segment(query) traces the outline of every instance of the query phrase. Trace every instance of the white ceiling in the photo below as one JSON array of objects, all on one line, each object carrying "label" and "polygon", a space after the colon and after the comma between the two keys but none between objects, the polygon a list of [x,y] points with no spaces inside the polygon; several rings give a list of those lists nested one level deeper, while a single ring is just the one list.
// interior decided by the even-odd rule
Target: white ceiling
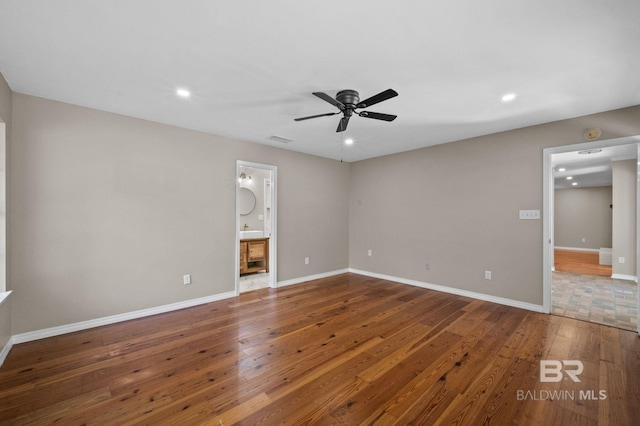
[{"label": "white ceiling", "polygon": [[[0,0],[0,70],[13,91],[336,159],[354,161],[506,130],[640,104],[640,1],[634,0],[520,0],[450,1],[445,2],[360,0],[311,2],[276,0],[272,1],[66,0]],[[294,123],[292,118],[335,111],[334,107],[310,94],[319,90],[334,96],[339,89],[356,89],[364,99],[392,87],[400,96],[371,107],[372,111],[399,115],[393,123],[353,117],[345,134],[335,132],[339,115]],[[188,100],[174,96],[177,87],[188,88],[193,94]],[[500,98],[511,91],[519,97],[506,104]],[[342,136],[356,139],[352,146],[342,148]],[[287,144],[268,139],[274,135],[294,140]]]},{"label": "white ceiling", "polygon": [[629,143],[629,144],[604,147],[599,149],[591,150],[587,149],[563,153],[553,154],[551,160],[554,176],[554,187],[557,189],[568,188],[579,188],[599,186],[612,186],[612,170],[613,162],[637,158],[637,143]]}]

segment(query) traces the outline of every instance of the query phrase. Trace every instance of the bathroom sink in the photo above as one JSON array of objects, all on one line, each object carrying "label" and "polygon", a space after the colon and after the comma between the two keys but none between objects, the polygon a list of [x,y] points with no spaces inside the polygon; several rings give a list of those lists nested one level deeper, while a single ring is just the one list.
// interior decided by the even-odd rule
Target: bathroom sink
[{"label": "bathroom sink", "polygon": [[263,231],[255,230],[250,230],[248,231],[240,231],[240,239],[264,238],[264,234]]}]

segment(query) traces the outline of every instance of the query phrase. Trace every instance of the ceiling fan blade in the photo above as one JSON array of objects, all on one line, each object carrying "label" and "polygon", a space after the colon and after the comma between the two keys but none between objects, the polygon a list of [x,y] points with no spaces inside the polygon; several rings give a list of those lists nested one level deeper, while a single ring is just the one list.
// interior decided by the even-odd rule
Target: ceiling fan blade
[{"label": "ceiling fan blade", "polygon": [[342,117],[338,125],[336,132],[341,132],[346,131],[350,116],[345,116],[343,117]]},{"label": "ceiling fan blade", "polygon": [[341,113],[339,112],[334,112],[330,113],[320,114],[317,115],[295,118],[294,121],[299,121],[316,118],[320,117],[329,116],[335,115]]},{"label": "ceiling fan blade", "polygon": [[373,112],[366,111],[362,111],[357,114],[362,117],[375,119],[387,121],[392,121],[397,118],[397,116],[388,114]]},{"label": "ceiling fan blade", "polygon": [[345,107],[345,105],[323,92],[313,92],[313,96],[314,95],[327,102],[335,106],[342,111]]},{"label": "ceiling fan blade", "polygon": [[360,102],[356,106],[356,108],[365,108],[394,97],[399,95],[396,91],[392,89],[388,89],[384,91],[365,100]]}]

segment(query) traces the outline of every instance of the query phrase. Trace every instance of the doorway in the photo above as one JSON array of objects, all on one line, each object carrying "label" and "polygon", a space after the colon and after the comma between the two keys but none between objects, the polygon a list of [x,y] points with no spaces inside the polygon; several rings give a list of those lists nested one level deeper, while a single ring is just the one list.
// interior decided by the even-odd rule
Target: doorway
[{"label": "doorway", "polygon": [[275,288],[277,284],[277,167],[268,165],[238,160],[236,164],[236,263],[236,294],[268,287]]},{"label": "doorway", "polygon": [[[640,269],[638,244],[640,232],[639,223],[640,187],[637,183],[640,169],[640,136],[636,136],[544,149],[543,226],[544,249],[543,258],[543,289],[545,312],[613,326],[640,332],[640,304],[637,280]],[[573,235],[573,240],[567,237],[566,222],[555,223],[560,215],[563,201],[556,197],[563,191],[568,194],[572,189],[558,189],[565,185],[575,189],[584,183],[584,193],[593,198],[597,195],[596,186],[601,189],[595,175],[604,173],[602,159],[599,165],[595,157],[609,155],[609,175],[611,175],[611,165],[625,165],[628,189],[620,197],[620,188],[616,192],[618,200],[629,200],[626,207],[617,201],[617,236],[613,235],[613,257],[606,241],[595,242],[583,237],[583,233]],[[564,263],[569,255],[579,263],[576,267],[586,269],[566,272],[556,270],[555,253],[563,255],[557,261]],[[614,263],[612,276],[600,277],[587,271],[599,264],[608,262]],[[633,262],[631,266],[615,264],[624,262],[623,258],[615,255],[626,251],[627,259]],[[628,213],[626,219],[620,221],[619,212],[624,208]],[[607,202],[602,210],[615,209],[614,204]],[[596,213],[592,206],[587,214],[591,220]],[[574,211],[572,222],[581,222]],[[596,265],[589,265],[588,258],[596,259]],[[573,253],[561,252],[557,248],[573,251]],[[625,236],[620,237],[621,225]],[[595,189],[587,192],[589,185]],[[590,160],[586,158],[594,154]]]}]

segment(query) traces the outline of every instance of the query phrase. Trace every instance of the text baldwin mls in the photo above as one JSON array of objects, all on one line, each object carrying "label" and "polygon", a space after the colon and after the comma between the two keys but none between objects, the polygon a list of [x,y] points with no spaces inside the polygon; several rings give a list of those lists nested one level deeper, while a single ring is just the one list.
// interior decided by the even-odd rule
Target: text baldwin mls
[{"label": "text baldwin mls", "polygon": [[[578,376],[584,371],[584,364],[579,360],[540,360],[540,382],[559,382],[568,378],[575,382],[581,382]],[[576,400],[576,390],[540,390],[536,391],[526,390],[516,390],[516,396],[518,400]],[[607,397],[605,390],[579,390],[577,394],[579,400],[605,400]]]}]

